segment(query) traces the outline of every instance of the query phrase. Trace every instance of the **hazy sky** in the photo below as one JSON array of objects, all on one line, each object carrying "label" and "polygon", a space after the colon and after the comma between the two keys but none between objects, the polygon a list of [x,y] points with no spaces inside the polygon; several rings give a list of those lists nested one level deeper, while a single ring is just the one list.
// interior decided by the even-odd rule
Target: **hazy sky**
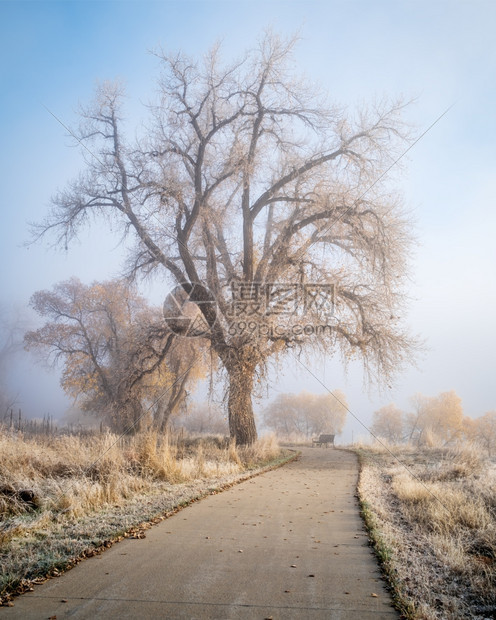
[{"label": "hazy sky", "polygon": [[[121,251],[107,231],[93,228],[65,253],[39,245],[26,249],[27,221],[40,220],[46,212],[50,196],[80,170],[81,160],[62,127],[46,109],[70,126],[76,124],[76,104],[90,99],[96,80],[121,77],[128,85],[128,118],[131,129],[146,114],[141,104],[153,97],[157,61],[148,51],[159,46],[171,51],[180,49],[193,55],[202,54],[217,40],[223,40],[225,56],[236,55],[251,45],[268,25],[281,34],[299,32],[301,39],[295,54],[301,70],[325,87],[338,103],[353,105],[386,95],[417,98],[405,116],[421,134],[451,105],[456,104],[407,155],[405,172],[400,180],[406,204],[413,216],[419,245],[412,260],[409,323],[413,332],[424,338],[428,349],[415,368],[402,373],[390,393],[364,392],[360,371],[352,368],[347,378],[336,361],[328,360],[324,367],[314,364],[313,371],[330,389],[340,387],[347,395],[352,411],[367,424],[374,409],[391,401],[407,408],[409,396],[418,391],[431,395],[454,388],[462,398],[467,415],[479,415],[496,407],[495,385],[496,229],[496,3],[492,1],[391,1],[384,2],[284,1],[76,2],[0,2],[1,89],[0,102],[1,143],[0,186],[2,272],[0,285],[2,306],[25,307],[33,292],[76,274],[85,282],[108,278],[119,273]],[[57,379],[48,378],[41,368],[23,365],[11,372],[26,409],[32,414],[61,413]],[[299,366],[281,376],[278,391],[323,391],[322,386]],[[348,424],[346,439],[353,428],[357,437],[359,425]]]}]

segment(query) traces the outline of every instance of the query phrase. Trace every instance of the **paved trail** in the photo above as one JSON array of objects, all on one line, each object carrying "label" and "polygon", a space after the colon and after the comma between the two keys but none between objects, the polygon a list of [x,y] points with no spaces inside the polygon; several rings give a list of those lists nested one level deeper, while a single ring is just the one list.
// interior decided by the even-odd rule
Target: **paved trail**
[{"label": "paved trail", "polygon": [[131,619],[159,618],[238,619],[361,619],[398,618],[384,587],[359,516],[355,493],[358,471],[355,454],[339,450],[311,448],[304,450],[299,460],[196,503],[149,530],[144,540],[125,540],[101,555],[83,562],[59,578],[51,580],[16,600],[13,608],[0,608],[0,618],[44,619],[49,617],[88,619],[100,618]]}]

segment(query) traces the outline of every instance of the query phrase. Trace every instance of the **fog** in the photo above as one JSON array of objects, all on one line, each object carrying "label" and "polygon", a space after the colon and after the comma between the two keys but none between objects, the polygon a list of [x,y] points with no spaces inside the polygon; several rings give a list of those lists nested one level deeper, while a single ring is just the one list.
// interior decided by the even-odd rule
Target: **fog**
[{"label": "fog", "polygon": [[[299,68],[328,91],[332,101],[352,106],[390,95],[416,99],[404,114],[419,135],[447,111],[389,174],[403,193],[418,243],[411,258],[407,323],[426,345],[416,364],[399,372],[394,385],[383,392],[365,387],[360,364],[352,364],[346,374],[339,359],[311,360],[308,370],[296,362],[287,363],[279,375],[272,375],[269,390],[255,403],[259,411],[275,393],[342,389],[352,410],[342,440],[365,436],[373,411],[390,401],[407,410],[409,397],[418,392],[430,395],[453,389],[462,397],[465,413],[476,417],[496,408],[494,377],[496,342],[494,311],[496,304],[496,246],[493,238],[496,227],[496,150],[496,45],[494,38],[496,6],[492,1],[464,3],[428,2],[263,2],[242,0],[238,2],[99,3],[72,2],[0,3],[2,94],[0,105],[2,132],[0,201],[2,266],[0,283],[2,315],[10,324],[20,312],[22,326],[40,325],[28,304],[32,293],[75,275],[86,283],[121,275],[124,253],[119,237],[101,222],[93,223],[70,248],[50,248],[46,242],[29,245],[28,222],[39,221],[47,214],[50,197],[83,169],[83,161],[64,127],[78,124],[77,105],[91,98],[96,81],[120,77],[128,84],[127,121],[131,135],[147,113],[144,106],[154,95],[157,61],[147,50],[159,47],[200,55],[221,39],[227,56],[236,58],[268,26],[285,35],[298,31],[301,38],[296,53]],[[50,372],[18,346],[2,362],[2,382],[27,417],[41,417],[48,412],[60,419],[72,403],[62,392],[57,371]],[[158,279],[142,285],[143,291],[155,304],[162,304],[171,283]],[[205,385],[199,389],[198,399],[208,392]]]}]

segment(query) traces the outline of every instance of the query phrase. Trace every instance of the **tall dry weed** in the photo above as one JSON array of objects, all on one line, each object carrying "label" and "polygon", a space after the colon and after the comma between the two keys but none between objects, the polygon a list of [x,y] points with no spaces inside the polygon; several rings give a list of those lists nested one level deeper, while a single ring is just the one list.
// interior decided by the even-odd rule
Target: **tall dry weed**
[{"label": "tall dry weed", "polygon": [[[80,516],[103,505],[127,499],[136,493],[151,491],[155,482],[176,483],[233,474],[276,458],[280,451],[274,437],[265,438],[250,447],[236,449],[235,445],[217,438],[193,440],[181,447],[177,440],[151,431],[125,438],[107,434],[80,437],[67,435],[52,437],[42,436],[26,437],[18,433],[0,432],[0,520],[12,516],[31,513],[37,509]],[[19,497],[20,490],[28,490],[34,498],[30,504]]]}]

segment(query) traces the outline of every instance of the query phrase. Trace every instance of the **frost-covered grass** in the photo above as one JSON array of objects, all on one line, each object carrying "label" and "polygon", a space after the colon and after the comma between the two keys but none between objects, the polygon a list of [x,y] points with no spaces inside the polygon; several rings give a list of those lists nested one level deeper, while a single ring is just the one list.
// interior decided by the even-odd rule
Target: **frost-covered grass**
[{"label": "frost-covered grass", "polygon": [[364,514],[383,567],[393,587],[399,607],[407,617],[428,619],[483,618],[493,617],[496,610],[496,465],[480,455],[479,451],[468,445],[457,449],[417,449],[401,447],[390,450],[407,466],[402,466],[385,449],[359,448],[362,465],[359,486],[359,494]]},{"label": "frost-covered grass", "polygon": [[29,588],[33,581],[67,568],[83,557],[99,552],[124,536],[139,535],[148,524],[204,495],[251,475],[254,470],[273,465],[289,457],[289,453],[282,453],[273,437],[265,438],[250,447],[238,448],[219,438],[177,440],[150,433],[123,439],[113,435],[29,437],[0,430],[0,602],[8,603],[11,594]]}]

